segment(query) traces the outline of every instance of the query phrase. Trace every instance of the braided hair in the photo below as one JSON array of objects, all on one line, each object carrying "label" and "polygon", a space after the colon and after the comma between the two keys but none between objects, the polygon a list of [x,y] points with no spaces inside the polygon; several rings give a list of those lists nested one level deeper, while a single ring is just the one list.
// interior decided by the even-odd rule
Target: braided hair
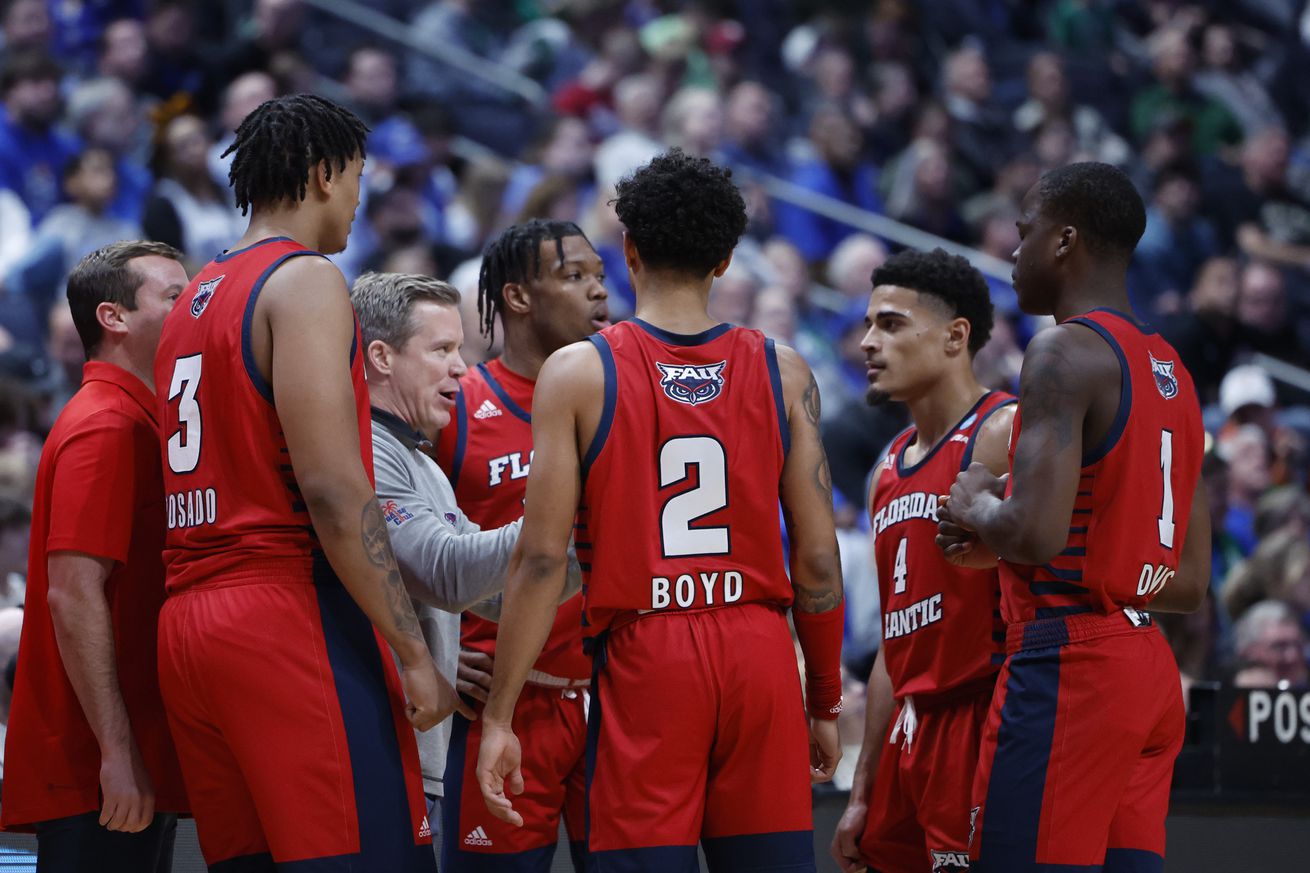
[{"label": "braided hair", "polygon": [[333,171],[342,172],[351,159],[364,156],[368,127],[349,110],[316,95],[300,94],[266,101],[246,117],[237,128],[234,142],[222,155],[235,154],[229,175],[237,204],[245,215],[249,209],[285,201],[298,202],[305,198],[311,172],[321,162],[326,162],[328,179]]},{"label": "braided hair", "polygon": [[566,237],[586,235],[574,222],[560,220],[534,219],[508,227],[484,248],[478,287],[478,305],[481,333],[493,343],[495,319],[502,309],[504,285],[510,283],[525,283],[541,275],[541,244],[549,239],[554,241],[559,262],[564,260],[562,241]]}]

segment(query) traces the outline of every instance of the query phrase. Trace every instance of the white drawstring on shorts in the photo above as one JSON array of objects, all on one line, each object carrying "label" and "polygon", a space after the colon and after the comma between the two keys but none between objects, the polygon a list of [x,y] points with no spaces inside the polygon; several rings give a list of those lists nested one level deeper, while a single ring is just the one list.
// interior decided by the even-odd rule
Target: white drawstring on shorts
[{"label": "white drawstring on shorts", "polygon": [[895,745],[899,736],[903,731],[904,737],[903,749],[910,752],[917,725],[917,715],[912,694],[903,698],[901,708],[889,739],[889,743]]}]

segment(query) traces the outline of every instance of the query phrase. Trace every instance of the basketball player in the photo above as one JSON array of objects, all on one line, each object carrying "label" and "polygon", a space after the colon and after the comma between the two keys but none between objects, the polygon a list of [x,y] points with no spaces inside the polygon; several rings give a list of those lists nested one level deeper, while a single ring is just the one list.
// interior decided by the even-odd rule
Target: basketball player
[{"label": "basketball player", "polygon": [[1054,315],[1060,324],[1036,335],[1025,352],[1008,482],[976,462],[960,476],[942,513],[942,543],[948,556],[967,552],[979,542],[999,555],[1007,656],[986,725],[974,791],[971,834],[975,869],[1013,873],[1067,869],[1142,873],[1163,870],[1164,828],[1173,763],[1183,740],[1184,714],[1177,663],[1145,608],[1188,611],[1199,606],[1209,580],[1209,515],[1199,476],[1204,437],[1197,394],[1174,349],[1130,314],[1124,275],[1145,223],[1144,203],[1125,174],[1110,165],[1078,162],[1045,175],[1023,200],[1014,282],[1024,312]]},{"label": "basketball player", "polygon": [[[812,375],[799,356],[753,331],[713,322],[706,310],[711,283],[726,270],[745,223],[744,204],[727,171],[676,150],[654,159],[618,185],[617,213],[626,228],[624,256],[638,294],[637,317],[556,352],[541,369],[534,399],[534,451],[522,536],[511,563],[491,694],[484,712],[477,776],[490,811],[518,825],[523,821],[509,795],[524,792],[519,743],[511,724],[515,701],[551,628],[571,532],[584,570],[584,627],[594,654],[588,742],[587,830],[590,870],[695,871],[700,841],[714,870],[814,870],[809,779],[828,781],[840,755],[834,720],[840,709],[841,580],[831,505],[831,478],[818,435],[819,397]],[[785,612],[790,605],[807,666],[804,709]],[[786,578],[777,513],[780,498],[789,522],[792,579]]]},{"label": "basketball player", "polygon": [[200,271],[165,324],[154,372],[161,406],[168,526],[165,554],[168,594],[160,622],[160,679],[206,861],[225,870],[270,870],[293,862],[296,870],[434,870],[413,730],[430,728],[455,708],[454,690],[437,674],[394,560],[372,481],[371,432],[361,344],[343,275],[319,253],[343,249],[357,207],[366,128],[354,115],[319,97],[301,95],[266,101],[238,128],[230,176],[238,204],[252,214],[246,236]]},{"label": "basketball player", "polygon": [[164,536],[163,499],[152,366],[163,321],[188,281],[179,251],[161,243],[129,240],[104,247],[84,257],[67,279],[69,309],[86,354],[82,386],[59,415],[42,452],[33,507],[25,608],[6,744],[2,824],[9,830],[36,830],[38,868],[45,873],[170,873],[178,812],[187,812],[186,796],[157,681],[155,628],[164,597],[164,567],[159,554]]},{"label": "basketball player", "polygon": [[[1014,400],[1009,394],[985,389],[973,375],[972,358],[988,339],[994,318],[986,280],[966,260],[939,250],[901,252],[874,271],[863,346],[869,368],[869,402],[903,401],[909,408],[913,425],[896,438],[872,476],[869,501],[883,617],[883,642],[876,657],[866,705],[866,731],[848,805],[832,843],[832,854],[845,871],[869,867],[885,873],[923,873],[968,868],[966,823],[980,737],[1002,655],[996,568],[970,569],[949,565],[936,544],[938,496],[948,492],[957,474],[977,458],[1003,474]],[[899,714],[889,734],[890,715],[898,707]]]},{"label": "basketball player", "polygon": [[[532,451],[532,395],[538,373],[550,354],[609,325],[602,261],[580,229],[573,222],[534,220],[508,228],[485,248],[479,284],[479,308],[484,335],[490,340],[498,317],[504,329],[502,356],[477,366],[462,380],[452,423],[442,430],[436,445],[438,460],[454,484],[457,502],[472,521],[489,530],[521,518]],[[520,829],[487,814],[474,773],[482,723],[455,715],[444,783],[442,869],[446,871],[549,871],[558,838],[560,817],[564,817],[576,870],[584,870],[585,694],[592,666],[582,647],[581,597],[572,597],[560,607],[543,653],[537,659],[514,709],[514,724],[531,726],[532,737],[523,762],[525,792],[515,803],[525,822]],[[496,624],[466,612],[462,623],[461,645],[474,652],[494,657]]]}]

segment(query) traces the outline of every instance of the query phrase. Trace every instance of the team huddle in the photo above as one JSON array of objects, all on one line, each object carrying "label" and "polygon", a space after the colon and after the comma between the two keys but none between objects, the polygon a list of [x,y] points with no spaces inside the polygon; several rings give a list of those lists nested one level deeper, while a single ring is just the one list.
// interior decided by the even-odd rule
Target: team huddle
[{"label": "team huddle", "polygon": [[[637,305],[633,319],[611,325],[601,259],[576,224],[538,219],[506,229],[484,252],[477,302],[483,336],[502,335],[502,355],[469,370],[457,290],[425,275],[365,274],[351,287],[325,255],[343,250],[358,203],[367,129],[344,108],[304,94],[266,102],[238,128],[230,181],[250,224],[245,236],[188,280],[176,251],[156,243],[119,243],[88,256],[69,279],[69,299],[88,358],[82,388],[59,417],[40,463],[27,604],[7,746],[1,825],[37,832],[41,870],[169,871],[177,815],[192,815],[211,871],[435,871],[463,871],[548,871],[563,824],[577,871],[697,871],[702,850],[711,870],[816,871],[811,785],[831,780],[841,757],[843,587],[816,379],[796,351],[708,315],[708,297],[746,227],[746,208],[727,170],[673,150],[620,181],[615,204]],[[988,284],[964,259],[940,251],[898,253],[872,274],[864,342],[871,403],[906,402],[913,420],[869,476],[869,506],[884,634],[869,680],[864,742],[831,853],[845,871],[1161,871],[1172,764],[1183,739],[1178,667],[1147,610],[1195,610],[1208,583],[1209,515],[1198,482],[1204,440],[1197,394],[1174,349],[1130,314],[1123,274],[1146,221],[1141,198],[1118,169],[1078,163],[1044,176],[1025,199],[1014,280],[1023,310],[1058,320],[1029,343],[1017,398],[978,383],[971,364],[993,327]]]}]

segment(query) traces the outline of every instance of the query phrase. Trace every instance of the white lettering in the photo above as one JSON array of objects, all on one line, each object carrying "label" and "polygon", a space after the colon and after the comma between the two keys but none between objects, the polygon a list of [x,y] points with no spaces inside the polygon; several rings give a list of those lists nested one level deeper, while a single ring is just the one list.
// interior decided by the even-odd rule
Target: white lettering
[{"label": "white lettering", "polygon": [[717,572],[709,574],[699,573],[700,580],[705,592],[706,601],[706,605],[714,605],[714,597],[713,590],[719,574]]},{"label": "white lettering", "polygon": [[1280,743],[1287,744],[1297,737],[1296,718],[1297,714],[1295,698],[1290,694],[1284,693],[1278,695],[1274,707],[1274,722],[1276,736]]},{"label": "white lettering", "polygon": [[724,603],[732,603],[740,600],[743,592],[743,578],[741,573],[736,571],[727,571],[724,575],[724,584],[725,588],[724,599]]},{"label": "white lettering", "polygon": [[501,484],[504,472],[511,462],[512,454],[491,459],[488,464],[489,468],[489,485],[493,486]]},{"label": "white lettering", "polygon": [[693,577],[684,573],[678,577],[676,581],[675,595],[678,605],[683,608],[689,608],[694,604],[696,591]]},{"label": "white lettering", "polygon": [[654,577],[652,580],[652,609],[662,609],[668,607],[671,602],[669,591],[670,589],[670,580],[665,577]]},{"label": "white lettering", "polygon": [[1248,699],[1249,713],[1248,723],[1249,727],[1249,741],[1253,743],[1259,740],[1259,726],[1269,719],[1273,709],[1272,700],[1267,691],[1251,691]]}]

